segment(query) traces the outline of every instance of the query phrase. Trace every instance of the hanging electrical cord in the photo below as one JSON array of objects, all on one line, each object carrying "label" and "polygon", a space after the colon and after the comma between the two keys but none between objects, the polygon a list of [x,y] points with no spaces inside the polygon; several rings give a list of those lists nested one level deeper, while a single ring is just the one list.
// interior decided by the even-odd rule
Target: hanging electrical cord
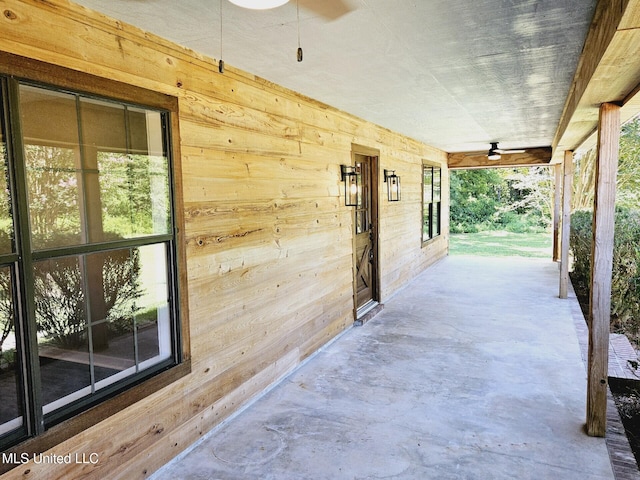
[{"label": "hanging electrical cord", "polygon": [[222,60],[223,48],[223,10],[222,6],[223,0],[220,0],[219,4],[220,6],[220,58],[218,63],[218,67],[219,73],[224,73],[224,61]]},{"label": "hanging electrical cord", "polygon": [[301,47],[300,36],[300,25],[299,4],[299,0],[296,0],[297,18],[297,25],[298,43],[297,56],[297,60],[298,62],[302,62],[303,58],[303,51]]}]

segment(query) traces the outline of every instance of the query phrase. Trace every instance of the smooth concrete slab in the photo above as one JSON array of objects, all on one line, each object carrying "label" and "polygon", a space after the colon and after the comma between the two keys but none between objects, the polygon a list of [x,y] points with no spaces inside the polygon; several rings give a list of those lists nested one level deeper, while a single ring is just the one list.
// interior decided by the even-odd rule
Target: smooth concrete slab
[{"label": "smooth concrete slab", "polygon": [[193,448],[153,475],[156,480],[197,479],[481,479],[614,479],[604,439],[588,437],[585,432],[586,375],[572,319],[571,300],[558,299],[558,266],[549,260],[512,258],[449,257],[435,265],[386,302],[384,311],[363,326],[350,329],[253,404],[209,434]]}]

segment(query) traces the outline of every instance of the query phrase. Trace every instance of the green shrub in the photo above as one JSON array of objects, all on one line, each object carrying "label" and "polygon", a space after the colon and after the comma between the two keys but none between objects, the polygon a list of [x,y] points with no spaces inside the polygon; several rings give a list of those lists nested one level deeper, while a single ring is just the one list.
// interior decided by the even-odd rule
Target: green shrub
[{"label": "green shrub", "polygon": [[[615,219],[611,304],[612,321],[611,325],[612,331],[625,334],[635,343],[640,344],[640,211],[636,210],[617,208]],[[592,211],[577,211],[572,215],[571,223],[570,246],[574,259],[572,278],[576,290],[588,293],[590,281],[592,233]]]}]

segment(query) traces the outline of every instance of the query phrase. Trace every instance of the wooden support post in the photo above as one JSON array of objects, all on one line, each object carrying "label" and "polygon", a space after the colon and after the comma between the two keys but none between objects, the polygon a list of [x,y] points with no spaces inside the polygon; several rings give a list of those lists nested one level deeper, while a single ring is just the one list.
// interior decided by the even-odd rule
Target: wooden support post
[{"label": "wooden support post", "polygon": [[554,165],[555,188],[554,199],[553,224],[553,261],[558,262],[560,259],[560,223],[561,209],[560,211],[561,203],[562,181],[562,165],[558,163]]},{"label": "wooden support post", "polygon": [[606,103],[600,106],[599,119],[593,221],[593,238],[591,258],[591,276],[589,318],[588,379],[586,431],[588,435],[602,437],[606,434],[606,422],[609,340],[613,251],[616,178],[618,161],[620,129],[620,106]]},{"label": "wooden support post", "polygon": [[572,191],[573,187],[573,151],[565,151],[564,155],[563,170],[562,205],[561,237],[560,244],[561,253],[560,256],[560,279],[559,298],[566,299],[568,295],[569,273],[568,274],[569,260],[569,245]]}]

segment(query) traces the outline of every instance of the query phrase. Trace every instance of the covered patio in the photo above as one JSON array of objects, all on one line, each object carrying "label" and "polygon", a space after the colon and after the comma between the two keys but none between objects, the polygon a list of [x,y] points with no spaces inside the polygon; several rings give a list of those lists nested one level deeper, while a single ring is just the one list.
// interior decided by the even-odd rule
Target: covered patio
[{"label": "covered patio", "polygon": [[235,416],[207,434],[200,442],[156,473],[154,479],[212,478],[223,479],[280,479],[291,478],[338,479],[366,478],[511,479],[515,478],[610,479],[614,477],[605,439],[584,435],[586,373],[574,322],[583,320],[573,291],[566,300],[558,298],[558,265],[549,260],[516,258],[448,257],[427,270],[386,302],[384,310],[362,327],[351,328]]}]

